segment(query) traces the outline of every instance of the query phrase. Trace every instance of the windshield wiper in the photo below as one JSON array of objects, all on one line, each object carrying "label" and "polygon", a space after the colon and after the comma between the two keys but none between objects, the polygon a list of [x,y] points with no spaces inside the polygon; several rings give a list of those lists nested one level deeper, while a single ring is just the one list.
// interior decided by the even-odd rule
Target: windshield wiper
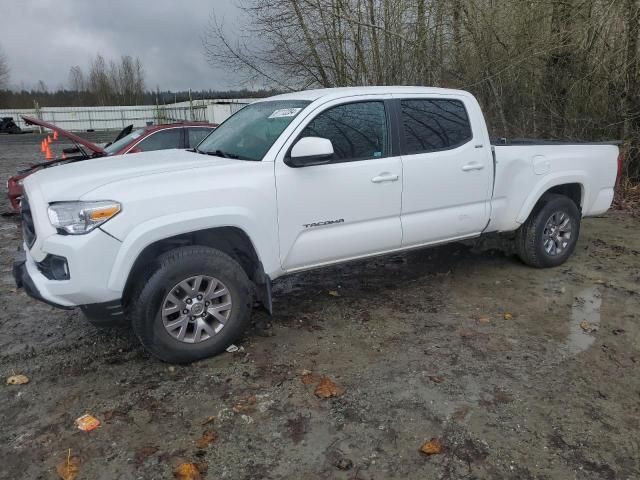
[{"label": "windshield wiper", "polygon": [[208,152],[200,151],[200,153],[204,153],[208,155],[215,156],[224,157],[222,158],[239,159],[239,155],[234,154],[222,151],[223,150],[218,149],[213,152]]}]

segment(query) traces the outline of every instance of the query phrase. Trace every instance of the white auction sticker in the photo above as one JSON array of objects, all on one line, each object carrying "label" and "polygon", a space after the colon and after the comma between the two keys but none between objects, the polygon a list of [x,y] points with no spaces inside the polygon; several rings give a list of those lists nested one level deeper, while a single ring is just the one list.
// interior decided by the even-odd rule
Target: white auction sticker
[{"label": "white auction sticker", "polygon": [[279,109],[274,111],[268,118],[272,119],[275,118],[293,117],[302,109],[300,108],[287,108],[285,109]]}]

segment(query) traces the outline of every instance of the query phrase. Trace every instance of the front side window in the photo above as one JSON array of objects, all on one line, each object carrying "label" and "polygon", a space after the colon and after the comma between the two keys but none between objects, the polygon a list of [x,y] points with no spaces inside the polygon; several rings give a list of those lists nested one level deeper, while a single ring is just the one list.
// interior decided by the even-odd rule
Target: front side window
[{"label": "front side window", "polygon": [[172,128],[167,130],[162,130],[154,133],[140,142],[136,147],[138,149],[144,152],[148,151],[169,149],[182,148],[182,128]]},{"label": "front side window", "polygon": [[388,139],[385,107],[383,102],[379,101],[346,104],[333,107],[321,113],[306,126],[300,137],[318,137],[329,139],[332,143],[334,151],[332,163],[378,158],[386,156],[388,152]]},{"label": "front side window", "polygon": [[246,160],[261,161],[271,147],[289,124],[309,102],[296,100],[274,100],[253,103],[243,108],[226,120],[211,133],[198,147],[197,152],[231,158]]},{"label": "front side window", "polygon": [[467,142],[472,139],[472,132],[468,116],[463,103],[459,100],[443,99],[413,99],[401,101],[402,121],[404,132],[404,154],[416,154],[455,148]]}]

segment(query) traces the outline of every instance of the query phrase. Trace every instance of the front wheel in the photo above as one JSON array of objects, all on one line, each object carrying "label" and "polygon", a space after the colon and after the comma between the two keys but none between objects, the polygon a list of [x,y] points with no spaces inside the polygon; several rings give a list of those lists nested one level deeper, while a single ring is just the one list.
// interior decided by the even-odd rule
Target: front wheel
[{"label": "front wheel", "polygon": [[224,253],[211,248],[198,246],[186,246],[167,252],[159,257],[155,269],[146,283],[139,290],[138,298],[134,298],[131,305],[131,320],[133,329],[143,345],[154,355],[162,360],[173,363],[185,363],[215,355],[221,352],[242,334],[249,323],[252,301],[251,284],[245,272],[237,262]]},{"label": "front wheel", "polygon": [[579,236],[581,215],[575,203],[566,196],[555,194],[549,194],[544,196],[526,221],[518,230],[516,236],[516,251],[523,262],[537,268],[546,268],[561,265],[570,257],[574,250]]}]

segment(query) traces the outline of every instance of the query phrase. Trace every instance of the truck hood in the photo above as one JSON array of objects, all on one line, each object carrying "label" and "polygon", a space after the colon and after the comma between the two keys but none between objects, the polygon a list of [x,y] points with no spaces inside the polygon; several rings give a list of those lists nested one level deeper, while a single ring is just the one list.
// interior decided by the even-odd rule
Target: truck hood
[{"label": "truck hood", "polygon": [[37,189],[42,199],[47,202],[79,200],[82,196],[100,187],[116,182],[137,177],[208,167],[221,167],[225,165],[236,164],[244,161],[228,159],[201,154],[185,150],[174,149],[100,158],[62,165],[54,168],[40,170],[26,178],[24,184],[28,195],[30,190]]},{"label": "truck hood", "polygon": [[21,117],[27,125],[37,125],[58,132],[58,134],[69,139],[74,143],[84,146],[95,154],[102,155],[105,153],[103,148],[81,137],[70,132],[55,125],[37,118],[21,115]]}]

